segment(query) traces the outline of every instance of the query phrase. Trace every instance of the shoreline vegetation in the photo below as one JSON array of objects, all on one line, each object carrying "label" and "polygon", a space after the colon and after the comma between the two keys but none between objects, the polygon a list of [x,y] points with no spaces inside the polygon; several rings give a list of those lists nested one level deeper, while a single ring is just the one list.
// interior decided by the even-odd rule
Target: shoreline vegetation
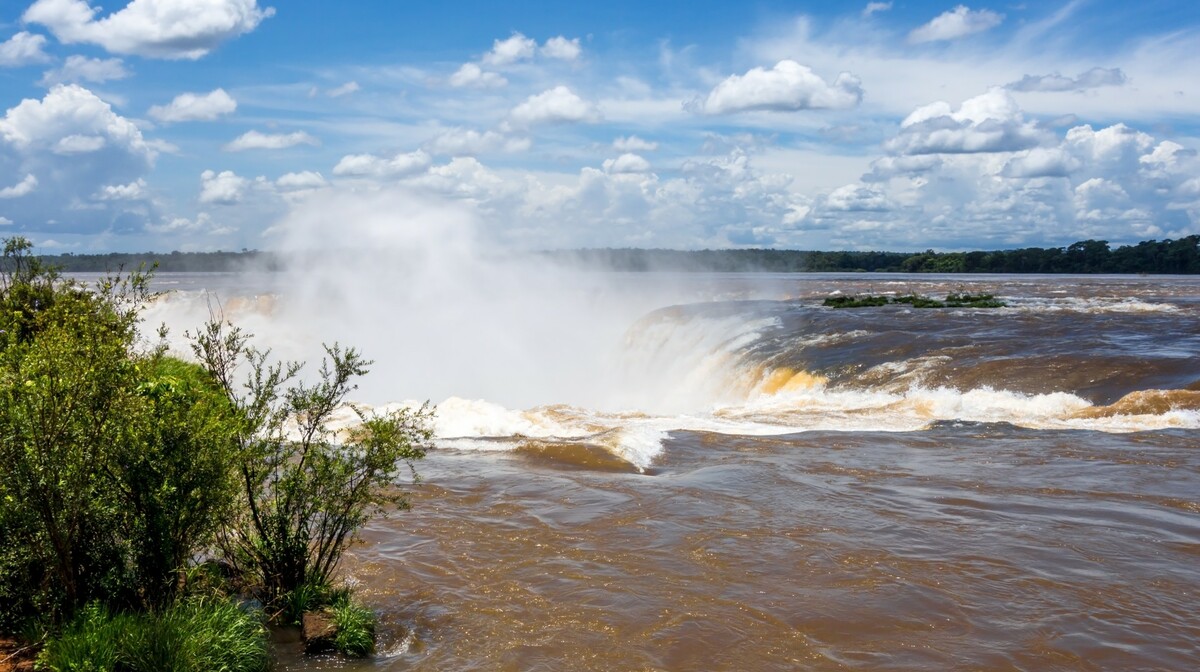
[{"label": "shoreline vegetation", "polygon": [[352,348],[328,345],[316,376],[300,379],[301,362],[281,362],[251,344],[250,336],[217,316],[188,336],[195,359],[186,362],[167,353],[165,326],[156,344],[146,345],[138,326],[151,276],[141,271],[105,276],[90,286],[65,278],[34,255],[28,239],[0,240],[0,443],[0,623],[0,671],[15,662],[54,672],[265,671],[271,666],[267,623],[295,627],[314,614],[330,621],[328,649],[357,658],[373,653],[376,617],[346,588],[337,588],[339,560],[367,520],[409,508],[401,475],[418,479],[413,463],[423,457],[432,435],[429,406],[378,413],[356,410],[361,423],[336,433],[328,422],[372,364]]},{"label": "shoreline vegetation", "polygon": [[[1060,247],[958,252],[815,251],[772,249],[675,250],[661,249],[615,248],[546,251],[535,253],[536,257],[602,270],[633,272],[661,271],[680,272],[764,272],[794,273],[815,272],[1070,274],[1200,274],[1200,234],[1177,239],[1153,240],[1112,248],[1106,240],[1087,240]],[[201,252],[77,254],[43,255],[40,260],[65,272],[107,272],[122,268],[152,267],[156,262],[160,272],[229,272],[245,270],[281,271],[286,263],[279,254],[263,251],[243,250],[239,252]]]}]

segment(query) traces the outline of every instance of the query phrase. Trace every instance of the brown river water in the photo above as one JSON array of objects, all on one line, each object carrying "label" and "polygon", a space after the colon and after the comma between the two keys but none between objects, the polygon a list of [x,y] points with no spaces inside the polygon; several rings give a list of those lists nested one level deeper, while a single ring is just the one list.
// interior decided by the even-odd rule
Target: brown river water
[{"label": "brown river water", "polygon": [[[465,376],[425,380],[463,391],[439,397],[436,446],[419,468],[423,482],[411,487],[413,510],[371,523],[343,563],[344,574],[381,618],[380,651],[370,660],[303,659],[288,642],[280,643],[280,670],[1193,670],[1200,660],[1200,278],[738,274],[616,278],[616,302],[639,305],[628,321],[613,326],[614,346],[575,357],[595,365],[584,386],[558,386],[522,399],[497,398]],[[150,318],[185,324],[200,285],[225,282],[225,308],[277,345],[284,342],[287,292],[234,290],[242,278],[165,277],[179,291],[154,305]],[[961,290],[994,293],[1009,304],[999,309],[824,308],[819,298],[837,293],[943,294]],[[420,382],[388,374],[380,387],[364,388],[365,401],[380,405],[421,397]],[[479,363],[472,370],[518,384],[524,376]],[[490,342],[503,338],[480,325]]]}]

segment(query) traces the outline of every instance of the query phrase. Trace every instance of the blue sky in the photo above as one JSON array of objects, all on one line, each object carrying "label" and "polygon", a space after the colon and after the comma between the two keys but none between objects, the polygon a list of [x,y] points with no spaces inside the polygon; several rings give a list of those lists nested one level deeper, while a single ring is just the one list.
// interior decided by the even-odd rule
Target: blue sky
[{"label": "blue sky", "polygon": [[0,236],[26,235],[48,251],[267,249],[277,245],[278,223],[299,210],[384,192],[444,201],[471,212],[487,245],[525,249],[615,246],[694,248],[769,246],[811,249],[951,249],[1059,245],[1090,237],[1122,242],[1200,234],[1200,11],[1190,2],[1055,2],[1022,4],[729,2],[449,3],[216,0],[138,0],[99,5],[83,0],[4,2],[0,15]]}]

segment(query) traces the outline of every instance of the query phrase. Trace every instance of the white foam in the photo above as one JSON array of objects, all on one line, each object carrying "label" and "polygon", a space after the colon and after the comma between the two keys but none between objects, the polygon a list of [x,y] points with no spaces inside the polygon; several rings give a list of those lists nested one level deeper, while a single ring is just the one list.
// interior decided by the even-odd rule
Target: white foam
[{"label": "white foam", "polygon": [[[667,415],[604,412],[584,408],[557,406],[515,410],[482,400],[448,399],[437,406],[435,442],[439,447],[467,451],[511,451],[527,438],[579,441],[599,446],[642,471],[651,466],[663,449],[663,443],[672,431],[696,431],[745,436],[772,436],[807,431],[920,431],[939,421],[1002,422],[1033,429],[1086,430],[1118,433],[1164,429],[1200,429],[1200,411],[1174,410],[1158,415],[1119,415],[1089,418],[1079,416],[1093,404],[1069,393],[1027,394],[984,387],[963,392],[948,388],[913,387],[903,391],[833,389],[817,387],[757,396],[741,403],[716,405],[702,413]],[[416,406],[415,401],[383,406],[377,410]]]},{"label": "white foam", "polygon": [[1129,298],[1091,298],[1070,297],[1066,298],[1014,300],[1006,299],[1010,301],[1010,309],[1026,312],[1062,312],[1134,314],[1147,313],[1176,313],[1181,310],[1178,306],[1168,303],[1155,303]]},{"label": "white foam", "polygon": [[534,438],[577,438],[590,434],[585,427],[562,423],[550,416],[544,408],[525,411],[512,410],[483,400],[470,400],[453,397],[438,404],[434,425],[435,434],[440,437],[450,438],[505,437],[519,436]]}]

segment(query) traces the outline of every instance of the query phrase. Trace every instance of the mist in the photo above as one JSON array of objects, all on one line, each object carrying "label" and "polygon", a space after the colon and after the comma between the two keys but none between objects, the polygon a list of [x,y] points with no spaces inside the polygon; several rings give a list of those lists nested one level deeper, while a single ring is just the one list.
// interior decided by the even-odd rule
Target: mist
[{"label": "mist", "polygon": [[254,336],[253,343],[281,358],[307,360],[310,376],[326,342],[355,347],[374,363],[352,398],[371,404],[408,400],[483,399],[511,408],[561,404],[614,409],[633,403],[630,394],[645,387],[624,378],[630,371],[619,362],[626,331],[645,313],[687,293],[665,281],[646,288],[646,275],[602,273],[558,260],[501,249],[489,239],[487,218],[468,204],[397,189],[360,193],[338,190],[319,191],[295,203],[290,212],[268,230],[268,247],[278,252],[284,270],[258,276],[269,280],[273,293],[252,299],[233,289],[228,297],[215,292],[181,310],[180,302],[155,310],[149,320],[166,320],[178,337],[184,329],[193,330],[205,320],[209,305]]}]

